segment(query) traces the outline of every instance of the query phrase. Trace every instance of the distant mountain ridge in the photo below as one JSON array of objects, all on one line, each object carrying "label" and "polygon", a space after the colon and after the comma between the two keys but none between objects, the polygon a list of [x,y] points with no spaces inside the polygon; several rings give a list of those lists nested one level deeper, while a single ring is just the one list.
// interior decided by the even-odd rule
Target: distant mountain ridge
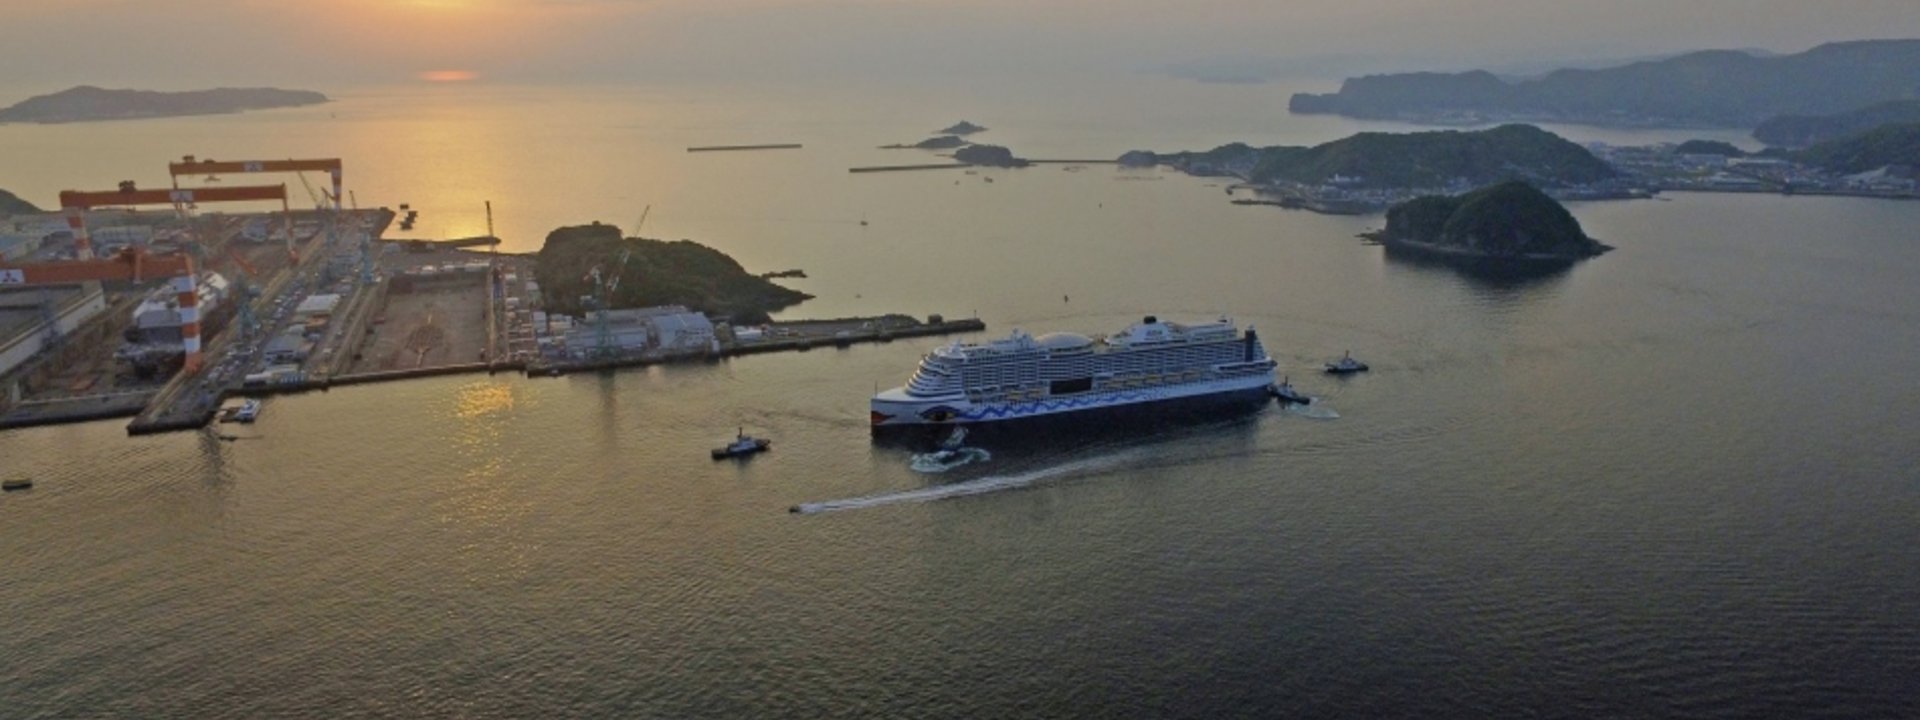
[{"label": "distant mountain ridge", "polygon": [[1336,94],[1294,94],[1289,107],[1295,113],[1447,123],[1470,123],[1509,119],[1573,122],[1614,126],[1752,127],[1778,115],[1820,115],[1848,111],[1880,102],[1920,97],[1920,39],[1855,41],[1825,44],[1797,54],[1761,57],[1738,51],[1713,50],[1598,70],[1562,69],[1534,79],[1508,82],[1489,72],[1388,74],[1347,79]]},{"label": "distant mountain ridge", "polygon": [[208,90],[173,92],[99,88],[94,86],[79,86],[56,93],[32,97],[0,111],[0,123],[59,123],[235,113],[250,110],[309,105],[329,102],[324,94],[311,91],[270,88],[220,88]]}]

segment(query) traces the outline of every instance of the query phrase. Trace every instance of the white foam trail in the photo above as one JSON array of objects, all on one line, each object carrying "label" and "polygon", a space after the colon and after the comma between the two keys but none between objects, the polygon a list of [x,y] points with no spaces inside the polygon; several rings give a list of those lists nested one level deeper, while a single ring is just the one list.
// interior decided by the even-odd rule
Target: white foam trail
[{"label": "white foam trail", "polygon": [[1287,404],[1287,412],[1299,416],[1314,419],[1323,419],[1328,420],[1337,419],[1341,416],[1331,408],[1324,405],[1322,399],[1318,397],[1312,397],[1312,403],[1304,405],[1291,403]]},{"label": "white foam trail", "polygon": [[805,514],[869,508],[906,503],[926,502],[1024,488],[1048,479],[1118,466],[1139,456],[1139,451],[1127,451],[1012,475],[987,476],[961,482],[912,490],[844,499],[800,504],[791,507],[789,512]]},{"label": "white foam trail", "polygon": [[911,458],[910,468],[920,473],[941,473],[974,462],[985,462],[991,459],[991,454],[983,448],[957,448],[958,455],[953,459],[945,462],[936,459],[936,454],[916,454]]}]

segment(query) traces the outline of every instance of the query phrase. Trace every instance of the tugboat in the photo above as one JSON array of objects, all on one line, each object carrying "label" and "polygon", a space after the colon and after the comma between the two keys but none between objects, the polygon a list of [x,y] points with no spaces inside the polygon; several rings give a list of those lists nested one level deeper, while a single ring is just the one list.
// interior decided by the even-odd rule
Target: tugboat
[{"label": "tugboat", "polygon": [[1369,369],[1368,365],[1352,358],[1349,350],[1338,362],[1325,363],[1325,372],[1329,374],[1344,375],[1365,372]]},{"label": "tugboat", "polygon": [[737,433],[737,437],[732,443],[720,448],[716,448],[711,451],[712,458],[716,460],[737,457],[743,457],[769,450],[771,444],[769,440],[746,436],[742,427]]},{"label": "tugboat", "polygon": [[1277,398],[1284,404],[1299,404],[1304,405],[1311,404],[1312,398],[1297,391],[1284,376],[1282,382],[1278,384],[1270,386],[1269,390],[1272,395]]},{"label": "tugboat", "polygon": [[227,408],[220,418],[221,422],[251,423],[256,420],[261,407],[261,402],[256,399],[249,399],[239,406]]}]

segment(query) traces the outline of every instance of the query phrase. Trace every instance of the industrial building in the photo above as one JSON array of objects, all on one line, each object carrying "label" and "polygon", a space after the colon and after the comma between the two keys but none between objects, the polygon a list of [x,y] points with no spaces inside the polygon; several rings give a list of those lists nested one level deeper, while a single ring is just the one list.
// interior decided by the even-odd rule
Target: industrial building
[{"label": "industrial building", "polygon": [[0,289],[0,375],[7,374],[46,348],[59,337],[72,332],[84,323],[105,311],[106,299],[98,282],[72,285]]},{"label": "industrial building", "polygon": [[608,342],[613,350],[621,352],[643,351],[653,349],[675,351],[712,349],[714,341],[714,326],[706,316],[678,305],[590,312],[582,322],[559,321],[560,316],[549,317],[548,325],[552,335],[564,337],[566,347],[576,353],[588,352],[600,347],[600,316],[605,313]]}]

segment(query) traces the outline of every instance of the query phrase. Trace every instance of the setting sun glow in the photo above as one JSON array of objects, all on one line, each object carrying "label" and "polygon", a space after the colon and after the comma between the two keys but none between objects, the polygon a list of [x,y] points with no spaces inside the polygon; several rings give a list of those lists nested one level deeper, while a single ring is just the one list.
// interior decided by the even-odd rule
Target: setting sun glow
[{"label": "setting sun glow", "polygon": [[479,77],[478,73],[472,71],[443,69],[424,71],[418,74],[419,79],[431,82],[462,82],[474,80]]}]

